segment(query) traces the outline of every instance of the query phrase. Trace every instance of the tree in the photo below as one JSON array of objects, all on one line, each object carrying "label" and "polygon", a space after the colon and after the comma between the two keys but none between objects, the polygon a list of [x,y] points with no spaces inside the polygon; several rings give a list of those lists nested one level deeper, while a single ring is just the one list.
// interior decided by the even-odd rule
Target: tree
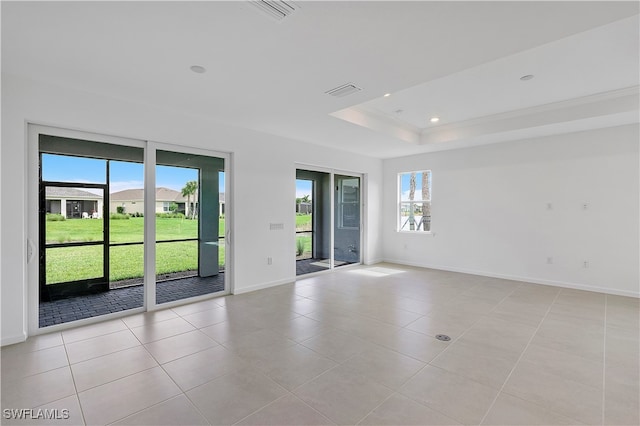
[{"label": "tree", "polygon": [[183,197],[187,197],[187,205],[186,209],[185,214],[188,218],[190,212],[191,214],[191,219],[195,218],[195,208],[192,208],[191,203],[191,196],[195,194],[198,188],[198,184],[197,181],[188,181],[182,189],[181,193]]},{"label": "tree", "polygon": [[310,195],[305,195],[301,198],[301,202],[305,203],[309,203],[310,201]]},{"label": "tree", "polygon": [[[413,201],[415,197],[416,183],[416,173],[412,172],[410,175],[410,186],[409,201]],[[409,222],[410,230],[415,230],[415,223],[413,203],[410,203]]]},{"label": "tree", "polygon": [[429,173],[425,171],[426,172],[422,172],[422,198],[423,202],[422,207],[422,219],[423,231],[430,231],[430,208],[431,206],[430,201],[425,201],[430,199],[430,192],[429,177]]}]

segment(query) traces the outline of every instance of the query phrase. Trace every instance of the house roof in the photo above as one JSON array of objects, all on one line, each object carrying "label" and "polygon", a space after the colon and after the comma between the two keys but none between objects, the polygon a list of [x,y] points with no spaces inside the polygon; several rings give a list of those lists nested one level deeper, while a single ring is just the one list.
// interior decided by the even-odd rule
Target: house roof
[{"label": "house roof", "polygon": [[104,196],[75,188],[61,187],[52,187],[46,186],[46,198],[50,199],[61,198],[81,198],[102,199]]},{"label": "house roof", "polygon": [[[110,194],[110,201],[144,201],[144,193],[143,189],[127,189]],[[156,192],[155,196],[157,201],[185,202],[186,198],[182,196],[180,192],[164,187],[156,188]]]},{"label": "house roof", "polygon": [[[143,201],[144,195],[143,189],[128,189],[126,190],[118,191],[110,194],[110,201]],[[183,203],[187,201],[187,198],[182,196],[181,192],[168,188],[160,187],[156,189],[156,201],[169,201]],[[220,193],[220,201],[224,203],[225,199],[224,193]],[[197,191],[194,197],[197,198]],[[193,201],[194,196],[190,197]]]}]

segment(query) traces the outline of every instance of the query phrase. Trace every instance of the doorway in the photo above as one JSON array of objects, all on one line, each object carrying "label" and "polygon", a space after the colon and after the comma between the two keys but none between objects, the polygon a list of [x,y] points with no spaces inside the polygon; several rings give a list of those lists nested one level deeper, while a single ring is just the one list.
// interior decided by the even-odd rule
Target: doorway
[{"label": "doorway", "polygon": [[351,264],[361,263],[361,242],[362,236],[361,227],[361,177],[356,175],[338,174],[328,171],[296,169],[296,276],[324,271]]},{"label": "doorway", "polygon": [[[225,159],[216,157],[164,150],[156,150],[156,209],[163,212],[156,214],[156,242],[155,246],[156,290],[156,304],[162,304],[213,293],[224,290],[226,254],[225,245],[225,217],[223,208],[225,181]],[[174,196],[172,189],[167,187],[173,185],[178,194]]]},{"label": "doorway", "polygon": [[110,317],[169,306],[229,293],[229,252],[227,248],[230,224],[225,218],[230,206],[225,206],[229,167],[228,155],[170,145],[122,139],[30,125],[29,130],[31,162],[38,167],[30,170],[30,222],[37,225],[29,228],[29,253],[30,332],[36,334],[44,328],[81,323],[104,316]]}]

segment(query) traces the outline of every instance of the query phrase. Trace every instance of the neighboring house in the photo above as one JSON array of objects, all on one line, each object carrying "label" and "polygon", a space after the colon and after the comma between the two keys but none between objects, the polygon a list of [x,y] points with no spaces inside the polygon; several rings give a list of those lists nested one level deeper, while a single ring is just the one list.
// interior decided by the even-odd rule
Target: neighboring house
[{"label": "neighboring house", "polygon": [[101,218],[103,209],[103,196],[83,190],[75,188],[59,187],[54,187],[46,186],[46,205],[45,210],[47,213],[60,214],[68,219],[77,218]]},{"label": "neighboring house", "polygon": [[312,203],[310,202],[301,202],[296,204],[296,211],[297,213],[306,214],[311,214],[312,212]]},{"label": "neighboring house", "polygon": [[[131,214],[138,213],[144,213],[144,193],[143,189],[129,189],[110,194],[110,213],[116,213],[118,207],[123,207],[125,213]],[[170,213],[171,204],[174,203],[178,205],[177,212],[185,213],[186,198],[182,196],[180,192],[167,188],[161,187],[156,189],[155,213]]]},{"label": "neighboring house", "polygon": [[[110,213],[117,213],[117,207],[123,207],[125,213],[131,214],[140,213],[144,213],[144,196],[143,189],[129,189],[110,194]],[[175,202],[178,206],[177,211],[186,214],[187,212],[187,198],[182,196],[181,192],[167,188],[161,187],[156,189],[155,213],[166,213],[170,212],[171,204]],[[219,214],[224,215],[224,193],[221,193],[219,203]],[[191,197],[191,205],[188,211],[197,206],[197,193]]]}]

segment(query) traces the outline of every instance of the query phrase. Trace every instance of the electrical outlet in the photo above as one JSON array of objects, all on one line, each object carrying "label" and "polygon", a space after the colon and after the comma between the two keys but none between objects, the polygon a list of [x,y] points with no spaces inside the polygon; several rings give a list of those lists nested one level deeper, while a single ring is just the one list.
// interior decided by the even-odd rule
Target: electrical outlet
[{"label": "electrical outlet", "polygon": [[553,258],[551,257],[547,257],[547,262],[545,263],[549,264],[553,264]]},{"label": "electrical outlet", "polygon": [[583,268],[589,268],[589,263],[588,261],[584,261],[583,264]]},{"label": "electrical outlet", "polygon": [[273,261],[272,257],[267,257],[267,265],[272,265],[272,261]]}]

